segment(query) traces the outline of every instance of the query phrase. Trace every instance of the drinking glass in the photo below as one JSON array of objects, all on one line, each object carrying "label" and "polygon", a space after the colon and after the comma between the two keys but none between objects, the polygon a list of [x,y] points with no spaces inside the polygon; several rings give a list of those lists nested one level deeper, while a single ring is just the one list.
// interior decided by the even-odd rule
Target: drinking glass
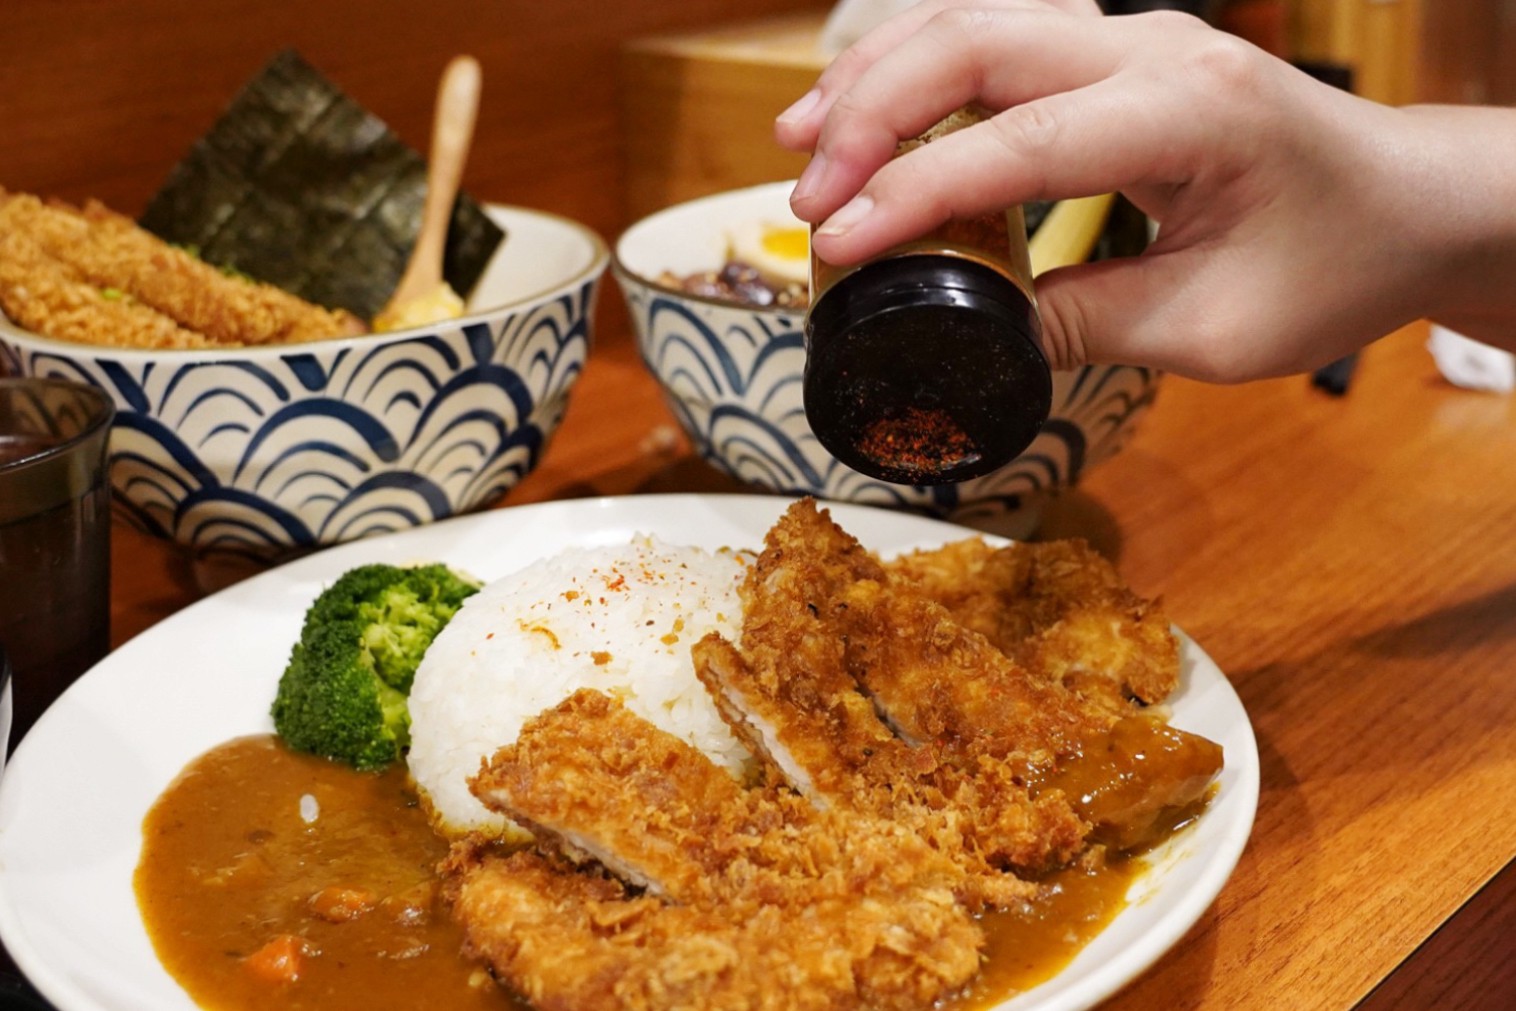
[{"label": "drinking glass", "polygon": [[106,446],[114,407],[106,395],[94,387],[51,379],[0,378],[0,643],[10,660],[13,696],[12,740],[18,741],[52,701],[109,649],[110,490],[107,479]]}]

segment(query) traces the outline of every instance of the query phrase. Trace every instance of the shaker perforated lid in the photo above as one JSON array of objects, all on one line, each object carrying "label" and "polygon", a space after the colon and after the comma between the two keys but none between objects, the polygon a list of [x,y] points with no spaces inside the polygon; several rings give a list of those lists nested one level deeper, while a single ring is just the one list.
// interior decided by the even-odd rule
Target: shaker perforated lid
[{"label": "shaker perforated lid", "polygon": [[821,445],[844,464],[870,477],[898,484],[929,485],[953,483],[988,474],[1009,462],[1030,445],[1051,411],[1051,372],[1039,346],[1040,325],[1032,300],[1014,283],[993,269],[960,257],[917,254],[888,258],[856,270],[825,290],[806,318],[806,365],[803,388],[806,416]]}]

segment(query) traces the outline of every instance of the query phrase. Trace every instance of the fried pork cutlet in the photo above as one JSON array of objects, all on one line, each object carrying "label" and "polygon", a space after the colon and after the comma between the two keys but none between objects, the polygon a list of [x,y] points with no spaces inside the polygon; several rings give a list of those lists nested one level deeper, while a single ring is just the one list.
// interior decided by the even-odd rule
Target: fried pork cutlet
[{"label": "fried pork cutlet", "polygon": [[911,749],[880,722],[869,699],[860,692],[844,664],[845,644],[823,621],[791,621],[796,612],[814,618],[812,600],[827,600],[853,578],[846,562],[799,573],[775,564],[784,555],[781,547],[762,556],[745,578],[756,590],[744,592],[744,631],[741,651],[719,636],[709,636],[693,648],[696,672],[736,735],[770,772],[823,808],[852,797],[867,783],[900,774],[910,778],[935,766],[932,755]]},{"label": "fried pork cutlet", "polygon": [[486,959],[497,979],[528,999],[540,1011],[853,1011],[864,1008],[920,1011],[978,971],[979,955],[974,946],[949,946],[934,960],[916,948],[906,927],[863,940],[857,932],[838,932],[847,923],[829,915],[798,915],[792,907],[767,906],[741,923],[708,908],[670,905],[650,896],[637,896],[613,879],[529,851],[511,855],[455,859],[450,889],[456,916],[466,925],[466,953]]},{"label": "fried pork cutlet", "polygon": [[[546,889],[533,898],[516,892],[521,865],[490,856],[463,862],[456,906],[472,946],[491,960],[496,972],[536,1000],[537,993],[576,993],[564,1006],[753,1007],[921,1007],[964,984],[977,970],[982,933],[954,899],[955,866],[896,823],[817,810],[790,793],[745,789],[701,752],[639,718],[605,695],[586,689],[526,724],[516,742],[495,755],[472,783],[476,797],[530,829],[542,843],[579,861],[592,856],[620,878],[647,891],[633,900],[588,870],[577,875],[542,861],[528,869]],[[595,992],[602,965],[617,967],[614,992]],[[563,952],[590,965],[565,975]],[[607,922],[616,937],[606,942],[594,930]],[[554,904],[576,907],[568,917],[553,914]]]},{"label": "fried pork cutlet", "polygon": [[696,671],[737,737],[764,761],[771,774],[819,804],[900,820],[960,864],[969,876],[959,897],[973,905],[1007,905],[1028,897],[1036,889],[1002,872],[1008,866],[1037,869],[1072,857],[1087,830],[1066,799],[1053,790],[1034,800],[1014,774],[998,768],[981,770],[973,757],[956,767],[942,767],[939,747],[916,747],[892,733],[854,677],[847,659],[850,648],[844,628],[847,588],[885,577],[877,560],[805,501],[792,507],[768,535],[765,549],[748,571],[743,589],[744,621],[740,647],[711,635],[692,650]]},{"label": "fried pork cutlet", "polygon": [[[1028,870],[1069,859],[1094,827],[1097,841],[1129,845],[1142,840],[1167,810],[1195,802],[1222,764],[1219,746],[1145,718],[1120,719],[1101,700],[1089,701],[1056,680],[1033,674],[954,619],[945,607],[924,597],[909,582],[894,579],[809,501],[792,506],[772,531],[743,585],[744,623],[740,649],[703,644],[695,652],[696,670],[708,688],[723,695],[722,715],[740,714],[733,730],[751,741],[755,727],[777,728],[762,736],[770,752],[783,748],[788,738],[806,737],[806,751],[790,750],[777,768],[800,765],[814,782],[825,772],[807,764],[822,752],[815,740],[829,729],[815,714],[836,711],[835,694],[864,690],[883,719],[907,741],[932,754],[918,789],[901,789],[898,770],[911,764],[891,758],[888,776],[872,777],[862,761],[854,779],[891,779],[908,804],[934,790],[954,802],[988,806],[970,809],[966,821],[977,829],[989,822],[1021,828],[1007,839],[972,837],[968,849]],[[803,694],[789,687],[798,682],[824,686]],[[860,732],[849,726],[846,740]]]},{"label": "fried pork cutlet", "polygon": [[[857,715],[857,727],[836,726],[827,716],[852,709],[820,700],[813,709],[767,689],[771,679],[759,679],[735,646],[714,633],[696,644],[692,651],[697,674],[716,698],[718,709],[740,739],[756,754],[764,754],[772,779],[789,784],[825,810],[886,819],[904,826],[957,865],[962,877],[955,889],[960,900],[973,909],[1013,906],[1035,896],[1036,886],[1004,872],[1008,867],[1039,868],[1069,859],[1082,842],[1086,828],[1060,794],[1052,789],[1034,802],[1025,783],[1005,763],[967,771],[939,764],[931,748],[913,748],[893,736],[871,710]],[[839,689],[856,696],[854,687]],[[857,745],[872,736],[875,743]],[[798,739],[803,748],[789,746]]]},{"label": "fried pork cutlet", "polygon": [[788,791],[747,789],[696,748],[646,722],[606,695],[583,689],[527,723],[514,743],[498,751],[472,782],[472,790],[483,803],[527,827],[539,840],[552,842],[572,858],[592,857],[629,883],[680,903],[733,903],[757,890],[768,901],[778,901],[793,887],[805,903],[818,896],[817,867],[836,865],[847,881],[870,882],[867,888],[888,893],[924,886],[946,887],[955,875],[951,865],[891,822],[822,812]]},{"label": "fried pork cutlet", "polygon": [[1092,827],[1091,839],[1122,850],[1144,843],[1165,823],[1165,814],[1198,801],[1223,764],[1220,746],[1137,711],[1114,717],[1106,705],[1032,674],[989,644],[984,637],[956,623],[943,606],[897,587],[862,581],[845,591],[838,612],[851,670],[897,727],[910,738],[934,741],[953,765],[976,761],[983,770],[1005,762],[1039,796],[1054,788],[1072,801],[1074,811]]},{"label": "fried pork cutlet", "polygon": [[977,537],[902,556],[886,565],[893,580],[907,582],[946,608],[960,624],[984,636],[994,646],[1031,671],[1062,681],[1085,695],[1113,700],[1115,713],[1126,708],[1127,695],[1149,704],[1163,700],[1178,686],[1179,648],[1161,604],[1136,596],[1121,581],[1112,565],[1080,539],[993,548]]},{"label": "fried pork cutlet", "polygon": [[936,765],[931,754],[911,749],[880,722],[871,702],[861,691],[845,666],[846,645],[821,609],[852,583],[884,577],[879,561],[833,524],[807,522],[816,509],[794,506],[768,533],[764,550],[746,572],[742,593],[744,608],[741,651],[713,636],[694,649],[696,672],[741,741],[772,771],[820,807],[851,798],[866,782],[898,777],[910,779]]},{"label": "fried pork cutlet", "polygon": [[131,299],[105,292],[42,251],[26,234],[0,226],[0,311],[19,327],[59,339],[102,346],[165,349],[193,349],[213,346],[202,334],[181,327],[170,318]]},{"label": "fried pork cutlet", "polygon": [[[186,329],[203,335],[213,344],[235,346],[304,341],[363,333],[362,323],[346,311],[323,309],[270,285],[230,275],[143,230],[129,219],[91,200],[81,212],[60,202],[45,203],[30,194],[7,194],[0,189],[0,232],[20,233],[30,239],[45,257],[56,261],[85,283],[118,292],[172,319]],[[44,329],[39,331],[68,340],[63,334]]]}]

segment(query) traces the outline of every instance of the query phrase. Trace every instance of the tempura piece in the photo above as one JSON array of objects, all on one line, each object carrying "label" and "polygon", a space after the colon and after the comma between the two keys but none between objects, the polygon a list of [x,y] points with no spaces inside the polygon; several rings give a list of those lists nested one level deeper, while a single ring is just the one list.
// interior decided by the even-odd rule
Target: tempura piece
[{"label": "tempura piece", "polygon": [[108,347],[168,349],[192,349],[213,346],[204,336],[179,326],[171,319],[118,292],[100,289],[46,254],[26,234],[0,227],[0,311],[17,326],[57,339]]},{"label": "tempura piece", "polygon": [[170,245],[94,200],[81,211],[60,202],[45,203],[30,194],[8,194],[0,189],[0,232],[25,234],[45,256],[57,261],[81,280],[102,289],[120,293],[169,317],[186,329],[200,333],[213,344],[235,346],[296,342],[363,333],[362,323],[346,311],[323,309],[272,286],[239,276],[230,276],[183,250]]}]

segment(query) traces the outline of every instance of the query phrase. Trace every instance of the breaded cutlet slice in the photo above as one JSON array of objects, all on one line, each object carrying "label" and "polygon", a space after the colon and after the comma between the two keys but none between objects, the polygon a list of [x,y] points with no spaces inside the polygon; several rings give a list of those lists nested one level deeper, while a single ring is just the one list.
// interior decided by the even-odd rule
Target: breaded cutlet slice
[{"label": "breaded cutlet slice", "polygon": [[[886,720],[907,740],[934,746],[944,765],[980,777],[1004,765],[1039,803],[1060,794],[1091,831],[1091,840],[1122,849],[1145,843],[1170,812],[1198,804],[1223,764],[1222,749],[1213,742],[1173,727],[1135,707],[1113,708],[1104,697],[1073,691],[1062,678],[1037,674],[991,644],[986,637],[957,621],[949,608],[925,595],[915,581],[891,574],[882,580],[858,579],[819,607],[834,618],[832,632],[842,643],[850,675],[864,688]],[[1075,545],[1073,554],[1063,551],[1033,555],[1032,568],[1061,569],[1047,558],[1070,559],[1082,576],[1061,572],[1057,593],[1061,600],[1120,586],[1108,566],[1090,566],[1084,545]],[[818,565],[807,553],[836,539],[829,535],[790,538],[791,548],[780,564],[804,569]],[[799,512],[780,521],[814,525],[824,519]]]},{"label": "breaded cutlet slice", "polygon": [[1038,869],[1073,855],[1087,829],[1060,795],[1033,800],[1012,770],[980,766],[974,757],[955,768],[942,765],[940,742],[917,739],[918,747],[894,735],[848,667],[845,598],[849,587],[876,583],[885,573],[877,561],[808,500],[794,504],[772,528],[741,589],[745,614],[740,646],[710,635],[692,649],[695,670],[736,736],[765,759],[771,773],[816,803],[887,818],[906,826],[960,866],[966,877],[959,898],[974,906],[1008,906],[1035,894],[1036,886],[1005,872],[1011,867]]},{"label": "breaded cutlet slice", "polygon": [[748,904],[810,906],[823,899],[847,901],[868,897],[898,905],[901,918],[908,919],[920,891],[946,893],[958,876],[954,866],[896,824],[851,813],[822,812],[789,791],[745,788],[696,748],[639,717],[605,694],[585,688],[527,722],[515,742],[499,750],[472,780],[471,788],[482,803],[524,825],[539,839],[575,859],[593,858],[626,882],[678,903],[739,908]]},{"label": "breaded cutlet slice", "polygon": [[1057,681],[1036,676],[989,644],[984,637],[955,623],[947,609],[904,586],[857,583],[842,595],[840,633],[847,639],[849,667],[893,724],[909,737],[937,742],[949,764],[957,769],[976,761],[981,769],[1008,766],[1039,800],[1057,790],[1092,829],[1091,839],[1123,850],[1146,842],[1168,812],[1198,803],[1222,766],[1222,749],[1214,743],[1135,709],[1118,716],[1102,701],[1088,699]]},{"label": "breaded cutlet slice", "polygon": [[[472,782],[476,797],[529,828],[545,845],[580,860],[592,856],[620,879],[646,891],[641,900],[611,910],[617,933],[627,930],[621,914],[635,911],[649,950],[639,954],[654,965],[680,964],[680,975],[704,971],[686,964],[683,931],[699,929],[747,962],[756,959],[782,975],[777,986],[743,967],[741,987],[754,1007],[752,995],[771,994],[760,1006],[781,1007],[798,992],[815,989],[831,994],[824,1006],[922,1006],[965,983],[975,973],[983,934],[954,898],[955,866],[898,825],[858,816],[819,812],[794,795],[744,788],[697,749],[643,720],[606,695],[584,689],[528,722],[515,743],[500,750]],[[496,954],[538,923],[530,912],[504,922],[464,918],[472,944]],[[724,963],[699,989],[698,1007],[726,1001],[735,965]],[[464,917],[480,882],[465,876],[458,903]],[[586,888],[612,896],[587,869],[589,883],[556,881],[568,890]],[[529,966],[510,960],[507,974],[557,972],[555,966]],[[561,948],[584,951],[586,938],[569,936]],[[664,912],[644,904],[655,897],[670,903]],[[629,965],[624,972],[634,979],[642,969]]]},{"label": "breaded cutlet slice", "polygon": [[[1037,885],[1008,872],[1014,867],[1039,869],[1074,855],[1088,830],[1058,794],[1033,802],[1025,785],[1004,765],[967,771],[939,764],[931,748],[913,748],[891,735],[876,715],[866,714],[880,738],[872,745],[852,747],[862,734],[829,725],[825,714],[850,711],[847,707],[828,704],[824,696],[808,696],[808,702],[769,690],[782,679],[758,676],[733,645],[713,633],[691,650],[697,673],[716,699],[718,710],[741,741],[776,752],[769,772],[827,810],[889,820],[922,840],[957,866],[961,878],[955,887],[960,901],[972,909],[1012,907],[1037,895]],[[837,690],[857,697],[857,688],[850,685]],[[804,742],[804,747],[790,747],[790,741]]]},{"label": "breaded cutlet slice", "polygon": [[[464,927],[467,953],[487,960],[496,978],[543,1011],[854,1011],[860,1009],[919,1011],[964,985],[979,969],[978,928],[966,920],[962,935],[924,947],[911,942],[903,925],[897,930],[880,920],[880,931],[860,932],[842,909],[820,909],[813,915],[797,915],[793,908],[770,905],[740,920],[708,908],[670,905],[650,896],[631,895],[619,881],[530,851],[505,857],[490,855],[452,860],[448,887],[454,916]],[[868,918],[876,911],[862,905],[851,916]]]},{"label": "breaded cutlet slice", "polygon": [[1033,675],[990,644],[984,637],[958,623],[947,609],[908,586],[869,580],[855,583],[838,593],[834,607],[838,636],[846,642],[845,662],[852,677],[862,686],[897,732],[912,743],[931,743],[953,756],[982,753],[1014,758],[1029,764],[1045,764],[1072,750],[1081,739],[1114,721],[1103,709],[1081,706],[1080,700],[1060,683]]},{"label": "breaded cutlet slice", "polygon": [[958,622],[980,634],[1028,669],[1096,693],[1101,686],[1090,681],[1103,678],[1114,691],[1101,693],[1124,703],[1128,695],[1148,704],[1163,701],[1177,686],[1180,665],[1178,645],[1161,602],[1140,597],[1125,585],[1110,562],[1079,539],[1017,544],[996,548],[975,537],[900,557],[886,564],[892,578],[905,581],[947,608]]},{"label": "breaded cutlet slice", "polygon": [[[964,847],[990,864],[1034,871],[1071,858],[1086,839],[1123,848],[1143,842],[1169,812],[1198,803],[1223,763],[1220,747],[1131,707],[1112,708],[1104,698],[1085,696],[1058,679],[1034,673],[955,620],[949,609],[921,593],[914,584],[858,560],[861,547],[811,502],[793,505],[774,527],[742,587],[744,623],[740,649],[697,647],[696,672],[725,697],[722,713],[758,711],[764,724],[799,726],[819,736],[827,731],[812,714],[834,710],[847,682],[866,695],[881,718],[918,752],[931,754],[914,781],[902,773],[910,764],[888,757],[885,776],[860,759],[854,778],[870,785],[847,802],[861,809],[877,809],[883,787],[891,818],[920,818],[923,806],[935,817],[950,808],[962,814]],[[797,697],[770,689],[797,677],[827,688]],[[951,850],[951,838],[922,833]],[[831,650],[806,646],[833,642]]]}]

